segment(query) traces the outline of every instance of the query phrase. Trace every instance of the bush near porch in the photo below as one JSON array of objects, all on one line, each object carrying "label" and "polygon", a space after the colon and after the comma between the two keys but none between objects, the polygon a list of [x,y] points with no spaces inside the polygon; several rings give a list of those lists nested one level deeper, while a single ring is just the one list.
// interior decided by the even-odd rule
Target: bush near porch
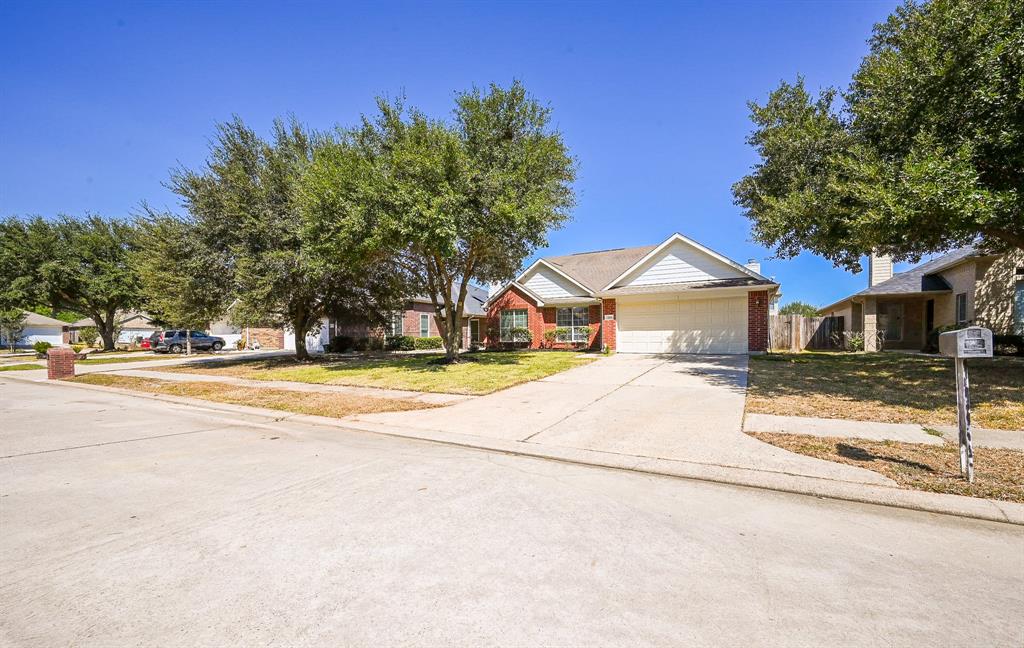
[{"label": "bush near porch", "polygon": [[[751,357],[747,408],[748,412],[796,416],[939,425],[955,425],[957,421],[953,361],[946,357],[892,353],[805,353],[777,353]],[[978,427],[1009,430],[1024,430],[1024,358],[998,357],[968,361],[971,383],[972,423]]]},{"label": "bush near porch", "polygon": [[435,364],[430,361],[443,357],[443,354],[315,359],[304,362],[289,358],[246,360],[162,367],[161,371],[223,375],[260,380],[275,380],[373,387],[379,388],[480,395],[551,375],[595,360],[575,353],[556,353],[540,351],[509,351],[463,354],[464,362],[452,365]]}]

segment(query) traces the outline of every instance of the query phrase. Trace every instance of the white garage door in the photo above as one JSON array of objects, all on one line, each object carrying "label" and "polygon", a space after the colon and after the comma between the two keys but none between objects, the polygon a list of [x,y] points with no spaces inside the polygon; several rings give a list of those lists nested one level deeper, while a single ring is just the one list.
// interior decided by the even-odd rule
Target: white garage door
[{"label": "white garage door", "polygon": [[672,301],[630,302],[620,300],[617,305],[617,350],[626,353],[705,353],[742,354],[747,352],[747,297],[711,298]]}]

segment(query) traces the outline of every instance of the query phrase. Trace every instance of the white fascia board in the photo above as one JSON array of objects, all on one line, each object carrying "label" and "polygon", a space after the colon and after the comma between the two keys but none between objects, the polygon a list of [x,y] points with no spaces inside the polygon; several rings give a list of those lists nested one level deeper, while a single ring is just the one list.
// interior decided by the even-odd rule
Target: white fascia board
[{"label": "white fascia board", "polygon": [[485,309],[489,308],[491,303],[502,294],[513,287],[518,289],[533,300],[535,301],[537,306],[544,306],[544,301],[540,297],[521,284],[517,281],[512,281],[507,284],[497,291],[495,294],[488,298],[484,305]]},{"label": "white fascia board", "polygon": [[673,243],[678,241],[688,245],[709,256],[751,277],[762,280],[769,280],[768,278],[751,270],[745,266],[736,262],[713,250],[681,234],[676,232],[608,284],[602,291],[609,290],[656,256]]},{"label": "white fascia board", "polygon": [[521,283],[529,273],[533,271],[537,266],[543,265],[557,274],[583,290],[586,295],[593,295],[592,291],[575,279],[542,258],[537,260],[518,277],[515,281]]}]

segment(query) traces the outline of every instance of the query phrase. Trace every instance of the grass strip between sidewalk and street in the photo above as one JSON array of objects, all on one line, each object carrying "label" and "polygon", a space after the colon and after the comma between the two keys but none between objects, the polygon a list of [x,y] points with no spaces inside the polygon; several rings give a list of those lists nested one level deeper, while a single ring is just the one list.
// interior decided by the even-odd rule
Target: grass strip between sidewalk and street
[{"label": "grass strip between sidewalk and street", "polygon": [[125,389],[168,396],[180,396],[215,402],[280,410],[295,413],[338,418],[360,414],[432,408],[438,405],[403,399],[385,398],[340,393],[299,391],[275,388],[256,388],[221,382],[189,382],[103,374],[87,374],[73,378],[72,382]]},{"label": "grass strip between sidewalk and street", "polygon": [[1024,452],[1016,450],[974,447],[975,483],[969,483],[961,477],[959,469],[959,444],[947,442],[941,445],[917,444],[892,441],[880,441],[851,438],[822,437],[781,433],[751,432],[751,436],[770,444],[796,453],[871,470],[894,480],[902,487],[915,490],[1024,503]]},{"label": "grass strip between sidewalk and street", "polygon": [[160,372],[218,375],[257,380],[276,380],[308,383],[356,386],[429,392],[477,395],[486,394],[526,382],[540,379],[594,361],[595,357],[572,352],[538,351],[465,353],[462,363],[447,365],[431,362],[443,356],[438,354],[363,356],[346,357],[332,356],[302,361],[291,358],[242,359],[215,363],[200,363],[156,368]]},{"label": "grass strip between sidewalk and street", "polygon": [[[186,356],[163,354],[143,355],[131,357],[114,357],[92,356],[85,360],[76,360],[76,364],[81,365],[97,365],[136,362],[182,359],[187,357]],[[202,357],[204,356],[187,356],[188,358]]]},{"label": "grass strip between sidewalk and street", "polygon": [[18,363],[20,364],[0,365],[0,371],[19,371],[32,370],[45,369],[46,365],[38,364]]}]

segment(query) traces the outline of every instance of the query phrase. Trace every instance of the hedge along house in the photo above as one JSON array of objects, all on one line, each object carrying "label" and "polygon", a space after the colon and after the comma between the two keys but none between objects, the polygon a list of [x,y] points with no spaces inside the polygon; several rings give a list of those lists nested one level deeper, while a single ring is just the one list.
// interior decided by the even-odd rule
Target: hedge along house
[{"label": "hedge along house", "polygon": [[887,256],[872,255],[869,262],[868,287],[822,309],[822,314],[844,318],[844,330],[849,333],[864,333],[865,350],[895,349],[918,350],[927,346],[929,334],[938,328],[975,324],[991,329],[995,335],[1024,335],[1024,250],[1014,250],[1001,254],[986,254],[971,245],[949,252],[903,272],[894,274],[891,260]]},{"label": "hedge along house", "polygon": [[[488,298],[488,346],[570,347],[607,348],[624,353],[695,353],[738,354],[766,352],[768,345],[768,308],[780,285],[760,274],[759,264],[742,265],[680,234],[676,233],[658,245],[590,252],[542,258]],[[516,333],[523,328],[530,332],[529,345],[516,341]]]}]

